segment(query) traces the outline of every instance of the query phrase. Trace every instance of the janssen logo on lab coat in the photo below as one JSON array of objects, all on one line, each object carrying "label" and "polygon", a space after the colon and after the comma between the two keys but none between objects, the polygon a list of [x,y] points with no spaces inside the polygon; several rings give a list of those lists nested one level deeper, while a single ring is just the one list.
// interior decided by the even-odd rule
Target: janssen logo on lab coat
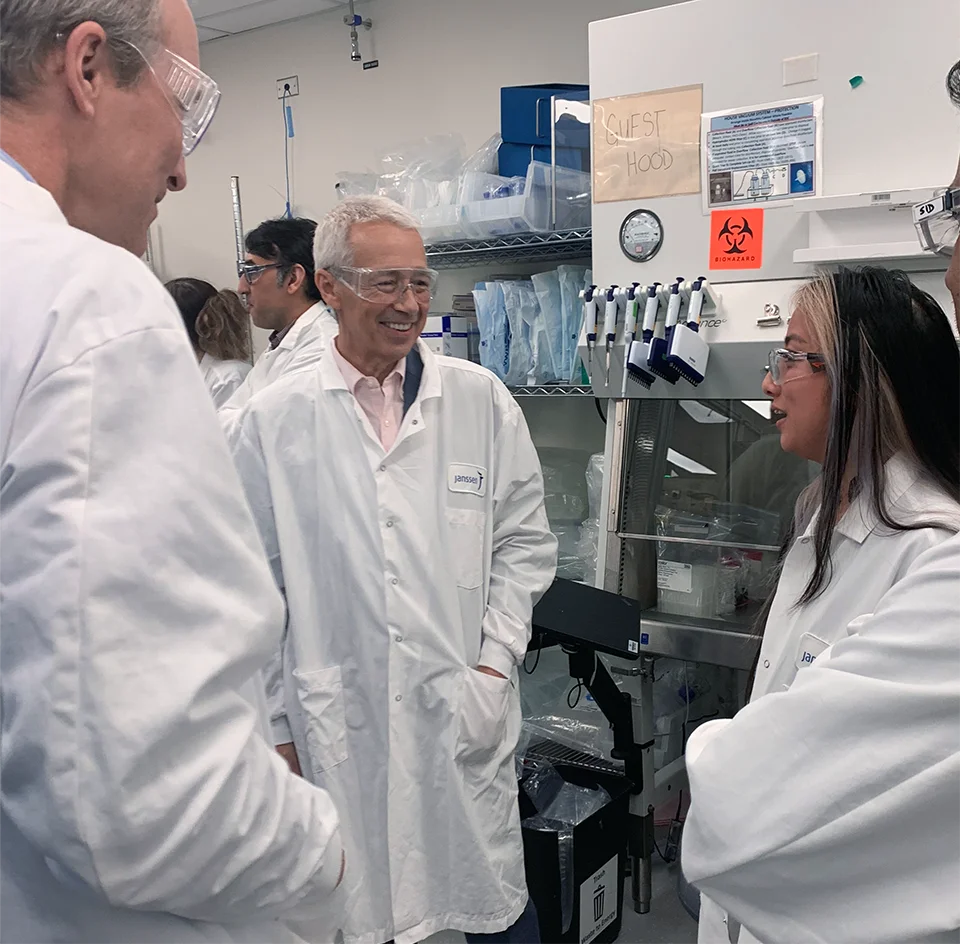
[{"label": "janssen logo on lab coat", "polygon": [[481,497],[485,495],[487,479],[487,469],[478,466],[462,464],[450,464],[448,486],[450,491],[477,495]]},{"label": "janssen logo on lab coat", "polygon": [[797,653],[796,666],[798,669],[811,664],[829,647],[829,643],[810,633],[805,633],[801,638]]}]

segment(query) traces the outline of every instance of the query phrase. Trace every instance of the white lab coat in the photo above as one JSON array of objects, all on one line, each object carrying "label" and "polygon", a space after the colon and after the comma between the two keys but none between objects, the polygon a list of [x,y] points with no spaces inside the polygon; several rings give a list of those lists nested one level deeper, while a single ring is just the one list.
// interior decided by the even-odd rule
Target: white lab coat
[{"label": "white lab coat", "polygon": [[[285,700],[276,711],[275,741],[295,743],[305,776],[329,789],[341,813],[350,872],[345,895],[349,916],[343,929],[347,942],[412,944],[444,928],[491,934],[514,924],[527,903],[514,757],[521,722],[515,670],[527,647],[533,605],[554,579],[557,546],[544,513],[541,469],[521,411],[502,384],[488,371],[464,361],[434,355],[419,341],[424,370],[418,396],[404,418],[396,443],[387,454],[328,352],[316,367],[291,373],[251,400],[232,439],[235,457],[289,609],[283,656]],[[510,678],[499,681],[474,670],[483,663]]]},{"label": "white lab coat", "polygon": [[0,369],[0,583],[2,722],[2,823],[0,827],[0,939],[13,942],[111,942],[282,941],[293,937],[277,919],[321,916],[339,874],[341,855],[337,817],[329,796],[290,774],[263,736],[256,714],[239,694],[280,643],[283,609],[178,314],[168,294],[136,257],[69,226],[49,193],[0,163],[0,279],[2,286]]},{"label": "white lab coat", "polygon": [[267,348],[260,356],[236,391],[219,409],[219,418],[228,436],[241,411],[253,395],[266,387],[291,370],[316,364],[327,344],[339,332],[335,315],[322,302],[318,302],[305,311],[293,324],[275,348]]},{"label": "white lab coat", "polygon": [[238,360],[222,360],[205,353],[200,360],[199,365],[204,382],[210,394],[216,410],[226,403],[241,385],[251,370],[251,364]]},{"label": "white lab coat", "polygon": [[812,572],[814,520],[788,551],[765,633],[750,705],[729,721],[708,722],[691,735],[686,754],[693,801],[683,838],[683,867],[687,878],[702,890],[699,941],[706,944],[827,942],[831,944],[957,941],[960,924],[960,541],[960,507],[899,455],[888,462],[886,496],[896,520],[915,523],[937,521],[946,527],[891,533],[882,528],[862,495],[838,523],[833,542],[834,575],[822,596],[800,608],[793,607]]}]

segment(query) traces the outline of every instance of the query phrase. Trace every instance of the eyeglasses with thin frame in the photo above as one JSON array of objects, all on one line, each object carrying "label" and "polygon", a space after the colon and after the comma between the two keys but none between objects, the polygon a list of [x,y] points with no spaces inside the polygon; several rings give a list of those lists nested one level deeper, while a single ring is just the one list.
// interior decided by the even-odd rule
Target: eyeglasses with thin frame
[{"label": "eyeglasses with thin frame", "polygon": [[360,298],[375,304],[391,304],[397,302],[409,288],[418,304],[428,304],[433,296],[439,276],[438,271],[427,268],[412,268],[378,269],[348,266],[331,268],[330,272]]},{"label": "eyeglasses with thin frame", "polygon": [[960,232],[960,188],[946,188],[936,193],[932,199],[913,205],[913,220],[921,246],[924,250],[950,257],[955,250]]},{"label": "eyeglasses with thin frame", "polygon": [[265,271],[274,268],[280,269],[285,267],[282,263],[272,263],[260,264],[238,261],[237,266],[237,272],[239,280],[245,280],[251,286],[258,281]]},{"label": "eyeglasses with thin frame", "polygon": [[789,381],[811,376],[824,370],[825,366],[824,356],[820,353],[791,351],[786,349],[773,349],[769,352],[767,365],[763,369],[770,374],[771,378],[776,385],[780,386]]},{"label": "eyeglasses with thin frame", "polygon": [[212,121],[218,106],[221,94],[215,81],[204,72],[170,50],[163,47],[156,58],[157,66],[134,44],[128,41],[122,42],[137,52],[166,93],[172,109],[182,125],[182,148],[184,156],[189,155],[196,147]]}]

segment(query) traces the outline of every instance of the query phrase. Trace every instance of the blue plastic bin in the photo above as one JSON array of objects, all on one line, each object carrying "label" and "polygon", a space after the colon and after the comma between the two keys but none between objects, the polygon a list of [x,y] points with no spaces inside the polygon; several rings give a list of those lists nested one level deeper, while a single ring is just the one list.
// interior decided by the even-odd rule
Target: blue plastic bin
[{"label": "blue plastic bin", "polygon": [[[501,134],[503,141],[514,144],[537,145],[551,145],[551,114],[550,99],[554,96],[576,101],[589,101],[589,87],[585,85],[554,83],[541,85],[501,87]],[[584,126],[574,131],[566,131],[564,144],[572,148],[589,148],[589,130]]]}]

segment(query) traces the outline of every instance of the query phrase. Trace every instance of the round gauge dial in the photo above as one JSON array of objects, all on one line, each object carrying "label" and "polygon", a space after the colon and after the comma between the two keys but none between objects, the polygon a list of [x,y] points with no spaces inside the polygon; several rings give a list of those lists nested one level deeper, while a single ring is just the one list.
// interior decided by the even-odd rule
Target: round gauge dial
[{"label": "round gauge dial", "polygon": [[628,258],[636,262],[646,262],[653,258],[659,250],[663,241],[663,228],[659,217],[650,210],[641,209],[631,212],[622,223],[619,236],[621,249]]}]

